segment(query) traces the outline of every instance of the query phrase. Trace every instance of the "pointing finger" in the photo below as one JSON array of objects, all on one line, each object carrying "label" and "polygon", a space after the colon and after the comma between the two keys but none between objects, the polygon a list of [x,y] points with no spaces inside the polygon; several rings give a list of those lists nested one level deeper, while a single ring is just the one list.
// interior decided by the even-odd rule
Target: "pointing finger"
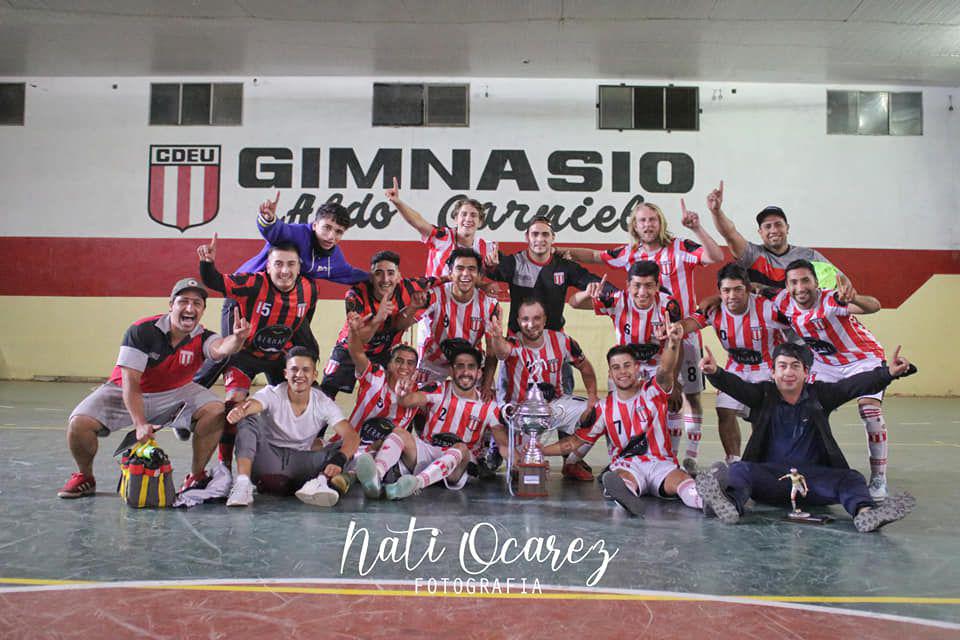
[{"label": "pointing finger", "polygon": [[685,204],[684,198],[680,198],[680,202],[682,213],[685,217],[687,214],[687,210]]},{"label": "pointing finger", "polygon": [[393,177],[393,187],[395,190],[399,190],[399,186],[397,177]]},{"label": "pointing finger", "polygon": [[273,205],[277,205],[278,202],[280,197],[280,191],[278,190],[276,194],[275,198],[273,202]]},{"label": "pointing finger", "polygon": [[722,179],[720,182],[719,188],[719,192],[721,196],[722,196],[724,189],[724,182]]},{"label": "pointing finger", "polygon": [[900,354],[902,345],[898,345],[896,348],[893,359],[895,363],[896,362],[901,359],[900,358]]}]

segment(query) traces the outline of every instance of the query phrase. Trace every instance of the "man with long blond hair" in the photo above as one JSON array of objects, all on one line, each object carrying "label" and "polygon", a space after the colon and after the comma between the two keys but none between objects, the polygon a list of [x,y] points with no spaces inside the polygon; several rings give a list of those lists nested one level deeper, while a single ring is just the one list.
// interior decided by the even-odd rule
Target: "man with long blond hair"
[{"label": "man with long blond hair", "polygon": [[[694,271],[696,267],[723,261],[723,251],[702,225],[698,214],[687,209],[681,197],[682,224],[695,234],[700,243],[677,238],[670,233],[665,215],[660,207],[652,203],[641,203],[634,209],[629,230],[631,243],[606,250],[578,248],[564,250],[576,261],[591,263],[602,263],[628,271],[633,264],[642,261],[653,261],[660,267],[661,285],[680,303],[682,317],[691,316],[697,307],[694,285]],[[688,442],[683,462],[686,469],[694,469],[701,435],[702,413],[700,394],[704,387],[703,380],[698,367],[702,345],[699,334],[690,334],[684,339],[682,359],[679,371],[684,394],[684,415],[671,412],[667,419],[674,452],[678,448],[682,423],[688,437]]]}]

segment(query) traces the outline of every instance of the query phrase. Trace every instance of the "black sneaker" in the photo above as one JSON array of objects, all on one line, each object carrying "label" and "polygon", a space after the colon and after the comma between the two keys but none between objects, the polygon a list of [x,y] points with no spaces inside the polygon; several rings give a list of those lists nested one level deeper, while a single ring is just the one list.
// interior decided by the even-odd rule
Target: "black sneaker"
[{"label": "black sneaker", "polygon": [[625,509],[630,515],[634,516],[643,517],[643,508],[641,499],[628,488],[621,477],[616,472],[610,471],[603,476],[603,485],[605,495],[612,499]]},{"label": "black sneaker", "polygon": [[723,490],[715,475],[711,473],[699,473],[695,480],[697,490],[705,506],[704,512],[707,512],[706,506],[725,524],[734,524],[738,522],[741,516],[735,504]]},{"label": "black sneaker", "polygon": [[887,524],[902,519],[912,511],[916,504],[916,499],[908,493],[902,493],[889,497],[877,506],[860,511],[853,519],[855,526],[859,532],[871,532],[879,529]]}]

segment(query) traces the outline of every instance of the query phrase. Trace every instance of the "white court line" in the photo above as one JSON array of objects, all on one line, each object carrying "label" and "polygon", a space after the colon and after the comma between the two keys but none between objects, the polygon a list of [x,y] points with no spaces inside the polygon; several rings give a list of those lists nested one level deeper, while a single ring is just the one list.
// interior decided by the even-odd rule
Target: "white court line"
[{"label": "white court line", "polygon": [[[658,598],[666,597],[681,600],[694,600],[786,608],[835,615],[844,615],[873,619],[882,619],[960,631],[960,624],[898,615],[798,603],[763,600],[761,596],[722,596],[681,592],[611,588],[587,588],[540,584],[542,590],[589,594],[632,595],[640,597],[647,596]],[[235,586],[258,585],[262,586],[291,584],[300,585],[341,585],[346,584],[376,587],[383,585],[404,586],[411,587],[417,585],[415,580],[376,580],[354,579],[304,578],[262,579],[236,579],[174,580],[148,581],[127,581],[0,588],[0,594],[10,594],[41,591],[71,591],[101,589],[160,588],[217,585]],[[419,595],[413,590],[410,595]],[[431,594],[425,597],[436,597]]]}]

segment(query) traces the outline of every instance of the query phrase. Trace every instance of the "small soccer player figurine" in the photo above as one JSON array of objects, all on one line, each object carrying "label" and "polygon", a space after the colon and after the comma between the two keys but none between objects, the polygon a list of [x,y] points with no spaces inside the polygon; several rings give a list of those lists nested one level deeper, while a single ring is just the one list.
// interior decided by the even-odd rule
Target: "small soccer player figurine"
[{"label": "small soccer player figurine", "polygon": [[796,468],[791,468],[789,473],[777,479],[779,480],[790,479],[792,484],[790,496],[791,504],[793,508],[792,512],[788,515],[792,518],[802,519],[809,518],[810,514],[803,511],[798,507],[796,498],[798,493],[803,497],[807,496],[808,489],[805,478]]}]

